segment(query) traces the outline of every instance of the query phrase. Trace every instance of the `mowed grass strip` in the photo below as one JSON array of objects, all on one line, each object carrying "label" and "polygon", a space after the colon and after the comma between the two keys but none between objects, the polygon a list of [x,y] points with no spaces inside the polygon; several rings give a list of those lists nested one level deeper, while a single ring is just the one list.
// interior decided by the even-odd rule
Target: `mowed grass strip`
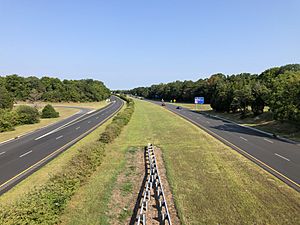
[{"label": "mowed grass strip", "polygon": [[126,164],[125,156],[127,149],[131,146],[143,146],[150,142],[162,148],[164,160],[166,165],[167,173],[179,215],[183,224],[299,224],[300,218],[300,194],[292,189],[282,182],[219,141],[192,124],[168,111],[162,107],[143,101],[136,100],[135,111],[132,119],[115,142],[107,146],[106,155],[102,164],[91,178],[89,182],[80,189],[70,202],[62,219],[62,224],[114,224],[107,215],[109,200],[117,177]]}]

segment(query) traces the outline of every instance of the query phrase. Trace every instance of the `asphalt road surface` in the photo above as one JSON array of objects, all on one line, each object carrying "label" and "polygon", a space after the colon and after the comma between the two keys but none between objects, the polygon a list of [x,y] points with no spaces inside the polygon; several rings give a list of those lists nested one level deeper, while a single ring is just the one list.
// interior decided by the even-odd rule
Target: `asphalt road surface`
[{"label": "asphalt road surface", "polygon": [[[279,139],[264,133],[250,129],[228,121],[195,112],[185,108],[176,109],[177,106],[167,103],[165,108],[183,117],[206,131],[227,145],[233,148],[271,173],[298,191],[300,191],[300,146],[299,144]],[[161,105],[161,102],[150,101],[153,103]]]},{"label": "asphalt road surface", "polygon": [[15,140],[0,144],[0,194],[1,194],[8,190],[30,174],[32,173],[55,157],[60,153],[65,150],[99,126],[117,112],[124,105],[122,100],[113,96],[109,105],[97,111],[91,111],[88,109],[83,109],[78,113],[60,122],[23,136]]}]

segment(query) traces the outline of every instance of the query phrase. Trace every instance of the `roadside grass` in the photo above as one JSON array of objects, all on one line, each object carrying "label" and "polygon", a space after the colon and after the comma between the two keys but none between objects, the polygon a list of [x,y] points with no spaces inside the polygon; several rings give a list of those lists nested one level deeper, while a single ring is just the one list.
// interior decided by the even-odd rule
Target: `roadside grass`
[{"label": "roadside grass", "polygon": [[[58,118],[40,119],[40,122],[35,124],[30,124],[18,126],[15,127],[15,130],[11,131],[8,131],[0,133],[0,142],[2,142],[8,140],[12,138],[15,138],[28,132],[36,130],[43,127],[57,122],[67,118],[76,113],[80,111],[80,109],[73,108],[69,108],[57,107],[58,106],[79,107],[94,109],[98,109],[102,108],[108,104],[104,101],[100,101],[102,102],[98,102],[76,103],[70,103],[66,102],[60,103],[48,103],[53,105],[56,111],[58,111],[60,115]],[[47,102],[39,102],[38,101],[37,106],[40,112],[44,106],[48,104]],[[18,105],[26,104],[31,105],[26,102],[18,102],[17,106]]]},{"label": "roadside grass", "polygon": [[136,100],[135,111],[131,120],[117,139],[111,144],[106,147],[106,155],[103,162],[85,185],[80,188],[70,201],[62,218],[62,224],[114,224],[114,221],[109,221],[108,206],[118,174],[123,170],[126,164],[126,152],[131,146],[142,147],[149,142],[162,148],[168,179],[171,186],[176,205],[182,224],[297,224],[300,220],[300,194],[250,161],[194,125],[159,106],[143,101]]},{"label": "roadside grass", "polygon": [[22,181],[17,185],[7,192],[0,196],[0,201],[2,205],[12,204],[23,197],[27,193],[34,189],[36,187],[44,185],[48,181],[50,177],[61,171],[64,166],[76,155],[80,152],[77,151],[82,147],[90,143],[94,143],[98,140],[100,135],[105,129],[108,124],[110,124],[113,118],[111,118],[103,124],[90,134],[85,137],[78,142],[74,145],[62,153],[43,167]]},{"label": "roadside grass", "polygon": [[251,117],[251,116],[241,119],[241,113],[229,113],[223,112],[225,113],[214,112],[209,104],[199,105],[196,111],[195,104],[187,103],[177,103],[175,104],[198,112],[200,111],[208,114],[218,116],[235,122],[244,125],[248,126],[265,131],[270,133],[274,133],[281,136],[291,139],[291,140],[300,141],[300,125],[292,122],[285,121],[283,122],[274,120],[271,114],[265,106],[264,113],[256,117]]}]

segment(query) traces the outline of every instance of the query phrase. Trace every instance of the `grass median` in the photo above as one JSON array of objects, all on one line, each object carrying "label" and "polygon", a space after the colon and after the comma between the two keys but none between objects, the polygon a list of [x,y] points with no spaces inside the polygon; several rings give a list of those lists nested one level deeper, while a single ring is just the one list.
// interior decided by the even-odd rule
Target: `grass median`
[{"label": "grass median", "polygon": [[136,100],[135,111],[131,120],[117,139],[111,144],[106,147],[106,154],[103,162],[86,185],[82,186],[70,201],[62,218],[62,224],[123,224],[115,220],[111,220],[108,206],[117,177],[126,166],[126,152],[133,147],[141,147],[150,142],[162,148],[164,160],[166,165],[168,179],[171,186],[176,205],[182,224],[297,224],[300,219],[300,194],[244,157],[192,124],[159,106],[143,101]]}]

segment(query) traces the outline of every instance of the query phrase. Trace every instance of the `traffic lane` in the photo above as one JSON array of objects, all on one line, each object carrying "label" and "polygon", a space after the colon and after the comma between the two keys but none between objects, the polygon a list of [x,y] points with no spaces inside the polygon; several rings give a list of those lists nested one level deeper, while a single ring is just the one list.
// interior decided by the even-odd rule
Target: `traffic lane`
[{"label": "traffic lane", "polygon": [[[77,125],[80,126],[81,124],[81,129],[79,132],[83,133],[84,132],[95,124],[96,122],[89,124],[85,124],[85,122],[86,118],[84,118],[71,125],[70,123],[69,127],[65,127],[60,130],[46,136],[38,140],[32,141],[35,139],[32,139],[26,143],[22,143],[21,145],[12,145],[0,151],[5,152],[5,154],[0,155],[0,168],[4,166],[9,163],[11,159],[15,158],[19,155],[20,155],[29,151],[36,146],[39,146],[40,143],[44,143],[48,139],[52,140],[52,137],[58,135],[58,136],[63,135],[64,132],[68,132],[67,128],[73,129],[72,127]],[[110,114],[114,111],[119,107],[118,103],[115,107],[113,105],[111,108],[107,108],[103,110],[101,110],[90,116],[92,116],[90,120],[94,120],[93,119],[92,117],[96,117],[100,118],[102,120],[107,117],[105,116],[106,115]],[[103,113],[105,113],[105,114],[104,116],[99,116]],[[108,112],[107,114],[104,112]],[[74,137],[76,136],[74,133]],[[43,133],[42,136],[44,135]]]},{"label": "traffic lane", "polygon": [[[76,122],[80,119],[83,119],[92,114],[86,114],[91,111],[91,110],[83,108],[81,112],[70,117],[66,119],[54,124],[36,131],[32,133],[15,140],[11,142],[0,145],[0,152],[3,152],[7,153],[12,150],[19,149],[23,149],[27,144],[30,147],[31,140],[42,136],[54,130],[69,124]],[[106,109],[109,105],[95,112],[93,113],[97,113],[101,111]]]},{"label": "traffic lane", "polygon": [[[298,146],[294,144],[279,140],[275,140],[285,147],[278,146],[274,145],[270,146],[261,146],[257,144],[257,140],[262,141],[261,137],[266,137],[270,138],[269,136],[234,124],[233,125],[237,126],[233,129],[226,130],[224,129],[215,129],[211,126],[214,125],[221,126],[225,127],[232,124],[227,122],[220,119],[210,118],[204,117],[203,115],[187,110],[179,110],[174,107],[166,107],[176,113],[187,117],[198,124],[221,137],[238,147],[242,149],[251,155],[260,160],[294,181],[299,184],[300,180],[299,175],[300,168],[299,163],[299,155]],[[247,136],[248,139],[237,135],[236,133],[242,133]],[[292,161],[282,157],[284,154],[291,158],[294,157]],[[261,142],[265,145],[267,143]],[[210,123],[206,123],[207,120]],[[282,154],[276,153],[278,152]]]},{"label": "traffic lane", "polygon": [[230,123],[227,121],[211,118],[204,115],[198,117],[199,113],[192,112],[190,115],[193,120],[197,120],[203,126],[217,133],[221,136],[226,132],[230,132],[235,138],[239,139],[243,142],[247,142],[251,147],[257,148],[263,151],[267,151],[275,156],[275,152],[276,153],[285,157],[290,161],[296,164],[300,165],[300,149],[298,145],[271,137],[268,135],[243,127],[236,124]]},{"label": "traffic lane", "polygon": [[[0,169],[0,183],[3,183],[14,175],[19,173],[36,163],[50,154],[55,150],[58,149],[76,138],[98,124],[106,118],[113,112],[120,107],[120,104],[116,104],[116,107],[112,107],[105,115],[100,116],[96,114],[92,117],[82,121],[58,132],[53,134],[49,135],[49,138],[42,139],[35,141],[34,145],[29,146],[29,147],[18,152],[14,152],[11,154],[7,154],[7,157],[4,158],[2,157]],[[81,129],[76,129],[79,125]]]},{"label": "traffic lane", "polygon": [[1,151],[5,148],[10,148],[11,145],[14,148],[19,146],[20,147],[24,144],[26,143],[36,136],[39,136],[50,131],[51,130],[55,129],[78,118],[83,116],[85,114],[91,110],[86,109],[82,109],[81,111],[63,120],[49,125],[45,127],[43,127],[39,129],[24,135],[23,135],[20,137],[13,140],[7,141],[9,142],[0,143],[0,151]]}]

